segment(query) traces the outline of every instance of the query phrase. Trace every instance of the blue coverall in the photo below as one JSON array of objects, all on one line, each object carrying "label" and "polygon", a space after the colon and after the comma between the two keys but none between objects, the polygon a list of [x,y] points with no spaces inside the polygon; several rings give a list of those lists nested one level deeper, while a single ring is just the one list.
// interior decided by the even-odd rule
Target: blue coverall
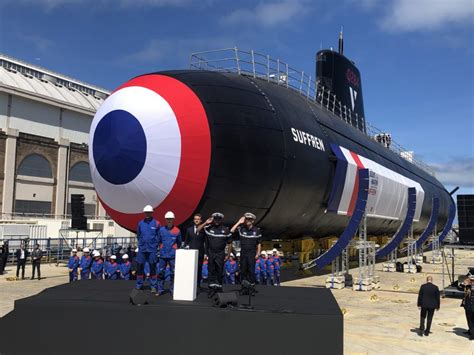
[{"label": "blue coverall", "polygon": [[202,278],[201,283],[202,283],[208,279],[208,261],[206,260],[203,261],[202,270]]},{"label": "blue coverall", "polygon": [[127,260],[128,261],[122,262],[119,266],[121,275],[121,279],[126,280],[130,280],[131,270],[132,264],[131,262]]},{"label": "blue coverall", "polygon": [[158,273],[160,277],[159,279],[158,290],[160,293],[164,292],[165,272],[167,264],[170,266],[170,291],[173,292],[175,260],[176,249],[181,245],[182,239],[180,229],[174,226],[170,228],[166,226],[160,228],[158,239],[159,246],[160,250],[159,269]]},{"label": "blue coverall", "polygon": [[92,278],[95,279],[101,279],[103,278],[103,274],[104,264],[103,260],[99,258],[99,259],[93,261],[91,271],[92,269]]},{"label": "blue coverall", "polygon": [[273,256],[274,274],[274,282],[276,286],[280,286],[280,282],[281,266],[281,260],[279,256],[277,255],[278,256]]},{"label": "blue coverall", "polygon": [[234,285],[235,283],[235,273],[236,273],[238,269],[238,265],[236,261],[234,260],[228,259],[225,264],[225,281],[226,283]]},{"label": "blue coverall", "polygon": [[69,282],[77,281],[78,277],[78,269],[80,262],[80,260],[78,256],[77,255],[73,255],[72,257],[71,255],[68,261],[68,269],[72,269],[71,273],[70,271],[69,274]]},{"label": "blue coverall", "polygon": [[267,258],[266,263],[266,269],[267,279],[270,283],[272,286],[274,283],[274,261],[273,256],[271,256]]},{"label": "blue coverall", "polygon": [[114,261],[109,261],[106,266],[106,267],[105,271],[108,276],[108,280],[119,280],[120,278],[120,268],[119,264]]},{"label": "blue coverall", "polygon": [[90,278],[90,275],[92,263],[92,258],[90,255],[86,257],[84,254],[81,258],[80,264],[81,272],[81,280],[88,279]]},{"label": "blue coverall", "polygon": [[260,265],[260,283],[263,285],[267,285],[267,259],[262,257],[259,257]]},{"label": "blue coverall", "polygon": [[160,226],[159,222],[153,218],[140,221],[137,227],[137,237],[139,244],[139,250],[137,256],[137,261],[138,265],[136,287],[138,289],[142,289],[144,282],[144,271],[145,263],[148,262],[150,269],[150,285],[153,292],[157,287],[157,277],[156,272],[158,237]]},{"label": "blue coverall", "polygon": [[257,283],[260,284],[261,284],[261,263],[260,258],[257,258],[255,264],[255,278]]}]

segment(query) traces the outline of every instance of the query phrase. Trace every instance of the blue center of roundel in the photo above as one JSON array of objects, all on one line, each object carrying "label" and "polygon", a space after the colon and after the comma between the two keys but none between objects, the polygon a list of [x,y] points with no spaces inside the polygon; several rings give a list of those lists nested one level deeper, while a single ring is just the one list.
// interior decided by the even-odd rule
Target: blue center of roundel
[{"label": "blue center of roundel", "polygon": [[96,167],[101,176],[108,182],[116,185],[125,184],[133,180],[141,171],[145,163],[147,147],[146,136],[140,123],[133,115],[126,111],[122,110],[115,110],[106,114],[100,121],[95,129],[93,141],[93,156]]}]

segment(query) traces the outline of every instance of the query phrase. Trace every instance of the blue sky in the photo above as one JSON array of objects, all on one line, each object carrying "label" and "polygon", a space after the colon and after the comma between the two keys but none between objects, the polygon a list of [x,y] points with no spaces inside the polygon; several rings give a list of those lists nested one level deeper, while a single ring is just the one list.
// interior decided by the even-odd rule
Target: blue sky
[{"label": "blue sky", "polygon": [[173,0],[3,0],[0,6],[0,51],[6,54],[108,89],[113,89],[133,76],[152,71],[188,67],[190,53],[194,51],[236,46],[243,49],[252,49],[286,61],[296,68],[313,74],[315,52],[321,48],[336,47],[338,31],[343,24],[345,37],[345,54],[357,63],[362,75],[366,116],[368,121],[391,134],[402,146],[415,151],[416,156],[433,165],[437,171],[437,177],[450,188],[461,185],[460,193],[474,193],[474,34],[474,6],[472,0],[344,0],[336,1],[280,0],[259,1]]}]

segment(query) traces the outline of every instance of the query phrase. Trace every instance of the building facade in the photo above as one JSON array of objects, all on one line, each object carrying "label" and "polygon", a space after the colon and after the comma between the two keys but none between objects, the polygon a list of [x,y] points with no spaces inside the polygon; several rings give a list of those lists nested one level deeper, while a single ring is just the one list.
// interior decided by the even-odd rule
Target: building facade
[{"label": "building facade", "polygon": [[[0,209],[3,221],[28,220],[40,222],[47,219],[61,221],[62,227],[69,219],[71,194],[83,194],[85,198],[85,213],[91,221],[106,220],[106,214],[99,201],[93,186],[89,168],[88,151],[89,129],[95,112],[108,95],[108,91],[31,64],[0,54],[0,165],[5,168],[0,176]],[[95,223],[95,227],[106,228],[111,226],[110,222],[104,222],[104,227]]]}]

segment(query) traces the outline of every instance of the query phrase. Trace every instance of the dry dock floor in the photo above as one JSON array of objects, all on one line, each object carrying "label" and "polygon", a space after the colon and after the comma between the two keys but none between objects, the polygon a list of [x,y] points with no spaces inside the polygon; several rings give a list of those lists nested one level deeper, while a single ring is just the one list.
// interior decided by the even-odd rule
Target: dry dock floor
[{"label": "dry dock floor", "polygon": [[[416,332],[419,322],[419,312],[416,305],[419,287],[425,280],[427,275],[432,275],[435,283],[441,288],[442,282],[442,265],[423,264],[423,271],[417,274],[385,273],[381,271],[382,265],[376,264],[376,274],[381,278],[381,289],[368,292],[354,291],[347,289],[332,291],[344,313],[344,347],[346,355],[366,354],[474,354],[474,341],[470,341],[462,332],[467,329],[463,308],[460,308],[460,299],[442,298],[440,311],[435,313],[430,337],[419,337]],[[13,309],[14,300],[30,296],[38,293],[46,288],[68,282],[67,270],[64,266],[42,263],[42,280],[7,281],[7,277],[14,275],[16,270],[12,265],[7,266],[7,274],[0,276],[0,318]],[[474,251],[456,250],[456,275],[466,273],[468,265],[474,266]],[[324,285],[327,275],[322,275],[286,282],[284,286],[320,287]],[[26,276],[31,277],[31,265],[27,265]],[[445,284],[449,284],[449,277],[445,274]],[[350,272],[355,276],[358,270],[354,269]]]}]

